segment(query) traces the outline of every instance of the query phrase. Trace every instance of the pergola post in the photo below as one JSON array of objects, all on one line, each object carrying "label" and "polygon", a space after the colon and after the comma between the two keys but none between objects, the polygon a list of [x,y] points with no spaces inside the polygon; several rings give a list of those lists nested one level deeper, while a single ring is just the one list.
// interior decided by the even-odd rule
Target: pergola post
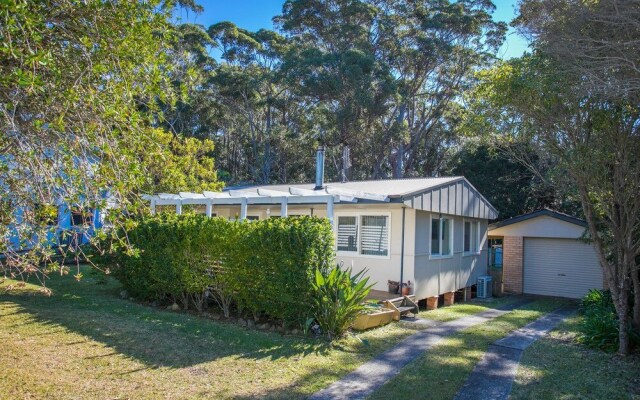
[{"label": "pergola post", "polygon": [[333,225],[334,219],[334,199],[332,195],[327,201],[327,217],[332,225]]},{"label": "pergola post", "polygon": [[176,214],[181,215],[182,213],[182,201],[180,200],[178,200],[176,204]]},{"label": "pergola post", "polygon": [[212,217],[212,213],[213,205],[212,200],[211,200],[206,203],[206,215],[209,219],[210,218]]},{"label": "pergola post", "polygon": [[288,202],[287,197],[283,197],[281,201],[280,217],[284,218],[287,216],[288,210]]},{"label": "pergola post", "polygon": [[240,218],[241,221],[245,220],[247,216],[247,207],[248,203],[247,198],[243,198],[241,201]]}]

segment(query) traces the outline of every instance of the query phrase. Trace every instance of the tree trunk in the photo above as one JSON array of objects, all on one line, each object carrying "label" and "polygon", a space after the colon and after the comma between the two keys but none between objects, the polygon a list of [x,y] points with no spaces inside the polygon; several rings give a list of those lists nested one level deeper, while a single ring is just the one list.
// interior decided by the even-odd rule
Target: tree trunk
[{"label": "tree trunk", "polygon": [[[629,325],[628,304],[628,295],[629,291],[628,276],[628,271],[620,246],[617,250],[618,256],[615,264],[612,264],[606,259],[603,241],[598,231],[597,226],[598,222],[590,199],[587,187],[580,179],[576,179],[584,212],[587,222],[590,235],[609,287],[619,321],[619,344],[618,353],[625,356],[629,354],[629,342],[628,329]],[[614,232],[614,239],[621,239],[616,237]]]},{"label": "tree trunk", "polygon": [[640,335],[640,271],[638,270],[638,266],[636,262],[632,262],[631,274],[632,278],[633,287],[634,295],[634,302],[632,312],[632,325],[634,330]]},{"label": "tree trunk", "polygon": [[[629,339],[628,330],[629,326],[628,307],[628,300],[626,294],[624,290],[617,290],[618,294],[617,299],[614,299],[614,303],[619,320],[619,343],[618,354],[627,356],[629,353]],[[612,290],[612,298],[613,296],[613,292]]]}]

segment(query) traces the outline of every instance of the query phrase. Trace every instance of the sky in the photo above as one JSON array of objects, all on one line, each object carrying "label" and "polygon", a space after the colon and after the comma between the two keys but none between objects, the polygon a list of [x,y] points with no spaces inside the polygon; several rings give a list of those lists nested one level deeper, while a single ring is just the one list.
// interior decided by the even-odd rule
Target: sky
[{"label": "sky", "polygon": [[[201,0],[197,2],[204,7],[204,12],[198,15],[183,13],[182,19],[191,22],[201,24],[207,27],[215,23],[223,21],[230,21],[242,28],[253,31],[263,28],[273,29],[272,18],[276,15],[280,14],[284,0]],[[507,59],[520,56],[528,48],[526,40],[510,28],[505,42],[498,52],[500,58]],[[517,0],[493,0],[496,7],[494,18],[499,21],[510,22],[516,15],[516,6]]]}]

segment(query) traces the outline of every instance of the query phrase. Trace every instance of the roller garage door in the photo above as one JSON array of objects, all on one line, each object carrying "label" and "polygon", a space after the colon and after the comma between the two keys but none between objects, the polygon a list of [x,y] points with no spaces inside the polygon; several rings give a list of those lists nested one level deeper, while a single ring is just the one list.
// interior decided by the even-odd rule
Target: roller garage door
[{"label": "roller garage door", "polygon": [[601,289],[603,285],[603,275],[595,251],[592,246],[573,239],[543,238],[524,238],[524,292],[530,294],[578,298],[582,297],[589,289],[596,288]]}]

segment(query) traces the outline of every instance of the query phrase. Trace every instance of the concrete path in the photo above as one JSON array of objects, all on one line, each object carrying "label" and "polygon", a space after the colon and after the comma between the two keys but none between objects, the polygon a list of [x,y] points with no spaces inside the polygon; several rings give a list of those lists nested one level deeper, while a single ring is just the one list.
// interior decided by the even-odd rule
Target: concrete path
[{"label": "concrete path", "polygon": [[495,399],[496,400],[507,399],[511,391],[513,381],[515,377],[523,351],[533,343],[547,334],[574,310],[570,309],[561,309],[544,316],[520,329],[514,331],[507,336],[493,343],[475,368],[459,392],[455,395],[455,400]]},{"label": "concrete path", "polygon": [[311,396],[309,400],[350,399],[364,399],[375,391],[400,372],[402,368],[423,354],[423,352],[436,345],[447,337],[469,327],[480,324],[507,313],[533,300],[526,299],[502,307],[497,309],[493,309],[433,326],[410,336],[389,350],[379,355],[372,360],[364,364],[338,381]]}]

